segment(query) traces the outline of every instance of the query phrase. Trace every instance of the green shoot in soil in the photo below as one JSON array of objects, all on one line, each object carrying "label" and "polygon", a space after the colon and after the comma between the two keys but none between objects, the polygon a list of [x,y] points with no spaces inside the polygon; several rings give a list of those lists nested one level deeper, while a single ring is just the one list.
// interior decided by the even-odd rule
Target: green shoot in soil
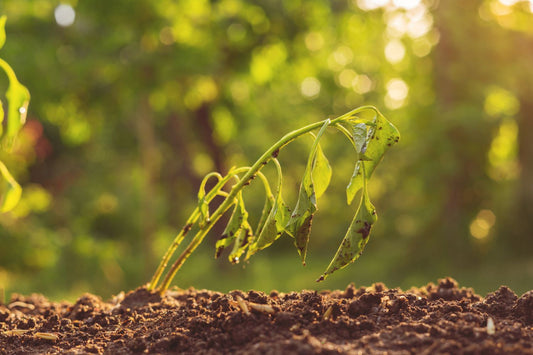
[{"label": "green shoot in soil", "polygon": [[[282,235],[286,234],[292,237],[304,265],[313,217],[317,210],[317,200],[327,189],[332,173],[330,165],[320,146],[319,142],[328,127],[332,127],[342,132],[347,138],[356,152],[355,169],[346,190],[348,205],[352,202],[356,196],[360,196],[358,209],[331,263],[317,281],[322,281],[330,274],[356,260],[361,254],[368,241],[371,229],[377,218],[376,211],[369,198],[367,187],[367,182],[388,148],[399,141],[399,131],[373,106],[364,106],[333,119],[327,119],[288,133],[267,150],[251,167],[232,168],[225,177],[217,173],[209,173],[201,184],[198,195],[198,204],[170,246],[162,259],[149,284],[147,289],[163,292],[167,290],[180,267],[202,241],[212,227],[226,212],[232,208],[231,216],[222,235],[216,244],[215,258],[219,256],[225,248],[234,245],[228,259],[233,263],[238,263],[242,259],[247,260],[256,252],[269,246]],[[314,139],[300,186],[297,203],[292,212],[285,204],[282,197],[282,170],[277,157],[282,148],[296,139],[308,133],[313,135]],[[265,187],[266,197],[262,215],[256,228],[252,229],[248,221],[248,215],[242,195],[242,190],[256,178],[260,178]],[[272,193],[269,182],[260,171],[268,162],[273,162],[277,170],[278,177],[274,193]],[[175,252],[193,226],[196,232],[187,246],[177,258],[167,271],[161,282],[161,278]],[[209,215],[209,204],[217,196],[223,196],[224,200],[213,213]],[[216,179],[217,183],[211,190],[205,191],[206,184],[209,179]],[[229,192],[222,190],[229,182],[233,183]],[[316,136],[312,133],[317,130]]]}]

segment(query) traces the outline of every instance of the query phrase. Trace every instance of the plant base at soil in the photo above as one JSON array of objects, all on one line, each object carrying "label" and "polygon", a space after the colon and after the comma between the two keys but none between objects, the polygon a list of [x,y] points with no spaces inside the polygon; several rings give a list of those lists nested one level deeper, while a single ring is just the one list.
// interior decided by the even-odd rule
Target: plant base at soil
[{"label": "plant base at soil", "polygon": [[0,305],[0,354],[40,353],[51,354],[105,353],[110,354],[150,353],[168,354],[172,353],[293,354],[338,354],[349,353],[378,354],[386,352],[394,354],[484,353],[489,354],[533,354],[533,290],[519,297],[505,285],[483,298],[475,294],[472,289],[459,287],[453,279],[445,278],[434,284],[408,290],[390,289],[379,283],[367,287],[355,288],[352,284],[342,291],[307,291],[289,293],[248,291],[233,291],[226,294],[203,290],[170,290],[162,297],[143,288],[116,296],[107,303],[96,296],[85,293],[75,304],[50,302],[41,295],[22,296],[14,294],[9,304]]}]

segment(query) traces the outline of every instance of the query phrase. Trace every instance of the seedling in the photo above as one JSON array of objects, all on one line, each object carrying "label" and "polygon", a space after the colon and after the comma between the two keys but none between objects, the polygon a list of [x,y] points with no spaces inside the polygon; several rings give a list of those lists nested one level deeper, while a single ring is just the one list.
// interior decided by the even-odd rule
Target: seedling
[{"label": "seedling", "polygon": [[[322,281],[329,275],[351,263],[359,257],[368,241],[371,229],[377,219],[376,211],[369,198],[367,186],[367,182],[386,151],[399,140],[399,131],[373,106],[363,106],[336,118],[323,120],[288,133],[273,145],[250,167],[232,168],[225,177],[216,172],[208,173],[201,183],[198,194],[198,204],[166,252],[148,285],[148,290],[166,291],[177,272],[194,250],[198,247],[212,227],[229,209],[234,208],[224,231],[216,244],[215,257],[219,257],[224,249],[234,244],[228,258],[230,262],[237,263],[242,259],[247,260],[258,251],[268,247],[282,235],[286,234],[292,237],[304,265],[313,217],[317,210],[317,200],[327,189],[332,173],[330,165],[319,144],[321,138],[329,126],[343,133],[356,152],[355,169],[346,190],[347,201],[349,205],[358,195],[358,209],[332,261],[317,281]],[[282,196],[282,169],[277,158],[281,149],[291,142],[307,134],[313,135],[314,139],[300,186],[296,205],[292,210],[287,207]],[[264,185],[266,196],[263,211],[257,226],[253,230],[248,221],[248,216],[242,192],[257,177]],[[161,283],[160,280],[170,260],[190,230],[196,231],[193,238],[167,271]],[[261,172],[262,168],[270,162],[274,164],[277,171],[276,189],[273,194],[268,180]],[[210,204],[216,196],[223,196],[223,202],[210,214]],[[217,179],[214,187],[206,192],[206,185],[209,179]],[[230,189],[227,193],[223,188],[231,184]]]}]

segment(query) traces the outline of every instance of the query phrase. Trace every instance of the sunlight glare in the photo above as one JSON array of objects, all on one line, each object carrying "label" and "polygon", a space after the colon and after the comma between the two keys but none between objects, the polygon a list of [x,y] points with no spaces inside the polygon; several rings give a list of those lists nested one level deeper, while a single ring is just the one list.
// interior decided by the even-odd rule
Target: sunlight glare
[{"label": "sunlight glare", "polygon": [[357,75],[357,74],[354,70],[350,69],[343,69],[345,70],[341,71],[338,77],[339,83],[342,86],[346,88],[350,88],[351,87],[353,82]]},{"label": "sunlight glare", "polygon": [[408,21],[405,15],[401,12],[397,12],[392,15],[386,19],[387,30],[387,34],[391,37],[396,38],[400,38],[406,33],[408,25]]},{"label": "sunlight glare", "polygon": [[366,75],[362,74],[363,75],[357,75],[353,81],[352,84],[354,91],[359,94],[365,94],[372,90],[373,84],[371,79]]},{"label": "sunlight glare", "polygon": [[412,20],[408,22],[407,28],[407,32],[409,36],[414,39],[421,37],[428,33],[432,29],[433,25],[433,17],[429,14],[424,14],[426,15],[416,20]]},{"label": "sunlight glare", "polygon": [[351,49],[349,47],[345,46],[339,46],[336,51],[333,53],[334,59],[340,66],[345,66],[353,61],[353,53]]},{"label": "sunlight glare", "polygon": [[421,0],[393,0],[393,4],[396,6],[407,10],[412,9],[416,7],[420,4]]},{"label": "sunlight glare", "polygon": [[75,19],[75,11],[70,5],[66,4],[61,4],[56,7],[56,8],[54,12],[54,16],[56,21],[58,25],[62,27],[66,27],[70,26],[74,23]]},{"label": "sunlight glare", "polygon": [[386,59],[392,64],[395,64],[400,62],[404,58],[406,51],[404,46],[401,41],[397,40],[392,40],[387,43],[384,50]]},{"label": "sunlight glare", "polygon": [[470,225],[470,232],[473,237],[477,239],[483,239],[488,236],[491,229],[494,225],[496,220],[496,216],[492,211],[487,209],[482,209],[477,215]]},{"label": "sunlight glare", "polygon": [[389,81],[386,86],[387,90],[387,95],[394,100],[399,100],[397,101],[403,100],[407,97],[409,89],[408,85],[402,79],[394,78]]},{"label": "sunlight glare", "polygon": [[387,107],[392,110],[398,109],[404,106],[406,98],[407,98],[409,89],[408,85],[403,80],[398,78],[395,78],[388,81],[386,85],[387,93],[384,98],[384,102]]},{"label": "sunlight glare", "polygon": [[518,2],[522,0],[498,0],[500,3],[506,6],[512,6],[516,4]]},{"label": "sunlight glare", "polygon": [[302,95],[308,98],[315,98],[319,95],[321,87],[321,84],[319,80],[314,77],[307,77],[302,81],[301,86],[301,91]]},{"label": "sunlight glare", "polygon": [[386,6],[389,2],[389,0],[357,0],[357,6],[363,10],[365,11],[369,11],[373,10]]}]

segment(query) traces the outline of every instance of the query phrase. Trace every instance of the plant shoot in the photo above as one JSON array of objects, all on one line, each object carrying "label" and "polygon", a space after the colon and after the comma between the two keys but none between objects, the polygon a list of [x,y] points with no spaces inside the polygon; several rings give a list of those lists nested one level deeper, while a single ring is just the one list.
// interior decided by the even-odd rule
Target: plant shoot
[{"label": "plant shoot", "polygon": [[[399,141],[399,131],[373,106],[363,106],[336,118],[323,120],[288,133],[273,145],[250,167],[232,168],[225,177],[216,172],[206,175],[200,186],[198,196],[198,204],[166,252],[148,285],[148,289],[163,292],[167,290],[180,267],[201,242],[213,226],[227,211],[232,210],[231,215],[223,233],[216,244],[215,257],[219,257],[224,249],[233,246],[229,256],[230,262],[237,263],[241,260],[247,260],[258,251],[268,247],[281,236],[286,234],[294,239],[294,244],[304,264],[313,218],[318,209],[317,201],[329,185],[332,174],[332,169],[320,145],[320,140],[328,128],[336,129],[343,133],[356,153],[354,171],[346,190],[348,205],[358,196],[358,209],[332,261],[317,281],[322,281],[329,275],[357,259],[362,253],[368,241],[372,227],[377,219],[376,211],[370,200],[366,184],[388,148]],[[310,133],[314,138],[300,186],[296,205],[291,210],[285,203],[282,196],[282,168],[277,158],[281,149],[294,140]],[[248,220],[248,214],[241,191],[257,177],[264,185],[266,197],[262,214],[256,227],[252,228]],[[270,182],[261,172],[262,168],[270,162],[274,164],[277,171],[277,179],[275,189],[271,189]],[[171,259],[179,246],[194,226],[195,234],[182,252],[167,270],[165,276],[161,279]],[[209,208],[211,201],[217,196],[223,196],[224,200],[211,215]],[[214,187],[206,192],[206,182],[211,179],[217,179]],[[229,192],[224,191],[225,186],[230,186]]]}]

